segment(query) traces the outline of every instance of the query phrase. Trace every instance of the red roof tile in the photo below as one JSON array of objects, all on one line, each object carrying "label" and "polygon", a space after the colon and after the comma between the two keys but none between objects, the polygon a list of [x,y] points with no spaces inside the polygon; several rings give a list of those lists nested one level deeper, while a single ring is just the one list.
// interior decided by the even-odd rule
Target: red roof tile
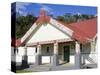
[{"label": "red roof tile", "polygon": [[67,25],[63,23],[63,24],[75,32],[73,33],[72,37],[73,38],[81,42],[82,43],[86,43],[90,40],[88,39],[94,39],[92,38],[96,35],[97,31],[97,18],[92,19],[83,21],[82,21],[75,23],[74,23]]}]

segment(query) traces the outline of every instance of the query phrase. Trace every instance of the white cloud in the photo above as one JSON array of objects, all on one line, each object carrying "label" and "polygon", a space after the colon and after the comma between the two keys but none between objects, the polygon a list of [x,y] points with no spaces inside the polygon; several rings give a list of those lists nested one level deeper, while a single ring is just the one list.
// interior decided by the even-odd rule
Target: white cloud
[{"label": "white cloud", "polygon": [[[28,6],[32,3],[28,3],[18,2],[16,4],[16,12],[17,12],[21,15],[25,16],[30,12],[26,10],[28,9],[27,6]],[[39,4],[42,9],[44,9],[49,15],[53,14],[52,15],[54,14],[53,9],[45,5],[41,4]]]},{"label": "white cloud", "polygon": [[17,4],[16,2],[16,12],[17,12],[22,15],[25,16],[27,14],[26,9],[27,11],[27,6],[31,4],[27,3],[18,2]]}]

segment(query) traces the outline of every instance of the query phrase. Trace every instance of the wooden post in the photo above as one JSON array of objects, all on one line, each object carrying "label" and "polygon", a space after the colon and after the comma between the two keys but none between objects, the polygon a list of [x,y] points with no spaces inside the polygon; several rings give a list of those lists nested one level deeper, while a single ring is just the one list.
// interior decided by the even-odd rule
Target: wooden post
[{"label": "wooden post", "polygon": [[39,43],[37,46],[37,52],[35,58],[35,65],[40,65],[42,60],[41,59],[41,45]]},{"label": "wooden post", "polygon": [[27,50],[27,47],[25,47],[25,53],[23,57],[21,58],[23,58],[22,61],[22,67],[24,68],[29,67],[28,62]]},{"label": "wooden post", "polygon": [[57,66],[59,64],[58,55],[58,43],[56,41],[54,44],[54,53],[52,59],[52,64],[53,66]]},{"label": "wooden post", "polygon": [[75,68],[80,69],[81,67],[81,60],[80,47],[80,43],[76,41],[75,44]]}]

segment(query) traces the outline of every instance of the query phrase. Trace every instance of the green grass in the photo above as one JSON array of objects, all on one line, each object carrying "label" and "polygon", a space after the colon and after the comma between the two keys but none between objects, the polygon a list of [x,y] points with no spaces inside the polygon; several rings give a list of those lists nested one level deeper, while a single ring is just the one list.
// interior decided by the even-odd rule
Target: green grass
[{"label": "green grass", "polygon": [[30,73],[34,71],[30,71],[22,70],[17,70],[16,73]]}]

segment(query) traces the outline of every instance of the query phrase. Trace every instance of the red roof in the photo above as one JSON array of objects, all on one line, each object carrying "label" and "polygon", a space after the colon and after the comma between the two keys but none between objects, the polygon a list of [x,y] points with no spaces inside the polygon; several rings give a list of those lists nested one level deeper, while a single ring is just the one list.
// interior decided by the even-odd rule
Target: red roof
[{"label": "red roof", "polygon": [[72,37],[73,38],[81,42],[82,43],[86,43],[90,40],[88,39],[94,39],[92,38],[96,35],[97,31],[97,18],[93,18],[93,19],[82,21],[75,23],[71,23],[73,24],[65,25],[63,22],[63,24],[75,32],[73,33]]},{"label": "red roof", "polygon": [[[95,19],[86,20],[74,23],[70,24],[69,25],[58,21],[58,22],[67,27],[71,29],[73,32],[72,38],[79,41],[81,43],[86,43],[90,41],[88,40],[94,39],[92,38],[96,35],[97,31],[97,18],[93,18]],[[39,23],[45,23],[43,22],[49,23],[50,21],[50,16],[47,16],[44,10],[41,10],[40,13],[40,15],[37,21],[36,20],[37,25]],[[20,46],[22,42],[21,41],[20,39],[16,40],[12,40],[12,45],[15,46]]]}]

